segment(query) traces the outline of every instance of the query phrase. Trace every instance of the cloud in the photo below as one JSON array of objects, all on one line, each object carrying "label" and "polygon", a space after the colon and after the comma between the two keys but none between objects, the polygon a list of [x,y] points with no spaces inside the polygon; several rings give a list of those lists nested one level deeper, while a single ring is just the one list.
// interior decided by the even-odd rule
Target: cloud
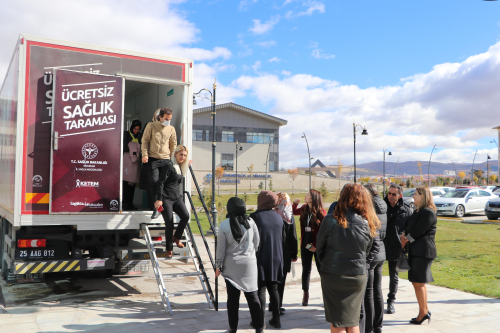
[{"label": "cloud", "polygon": [[257,44],[263,47],[268,48],[269,48],[276,45],[276,42],[273,40],[270,41],[260,42]]},{"label": "cloud", "polygon": [[277,57],[274,57],[269,60],[270,63],[275,62],[277,63],[281,61],[282,60]]},{"label": "cloud", "polygon": [[215,47],[211,50],[191,47],[198,39],[199,31],[194,24],[186,19],[181,12],[177,10],[175,5],[181,1],[153,0],[139,2],[130,0],[120,1],[116,0],[104,1],[92,0],[84,1],[30,0],[16,1],[0,0],[0,21],[2,25],[0,32],[0,43],[4,46],[0,55],[0,75],[4,75],[16,41],[20,32],[37,36],[139,51],[170,56],[191,58],[198,61],[212,60],[220,57],[226,59],[231,56],[231,52],[225,47]]},{"label": "cloud", "polygon": [[[435,144],[441,148],[433,157],[433,161],[471,162],[476,148],[485,149],[496,157],[496,148],[493,143],[489,148],[480,146],[479,140],[496,136],[498,132],[491,127],[500,125],[496,110],[500,104],[500,95],[497,88],[500,84],[500,42],[489,48],[487,52],[472,56],[459,63],[446,63],[437,65],[429,72],[415,75],[398,85],[378,87],[361,88],[355,85],[343,85],[336,81],[306,74],[286,75],[290,72],[282,72],[283,76],[268,74],[253,76],[244,75],[233,81],[231,86],[257,99],[275,116],[289,120],[288,124],[280,129],[281,142],[296,142],[303,131],[307,134],[312,153],[316,158],[334,163],[341,157],[348,163],[352,163],[353,121],[367,127],[369,136],[359,136],[357,141],[358,161],[380,160],[382,148],[390,147],[395,157],[400,157],[401,161],[410,160],[428,160],[431,147]],[[280,146],[281,162],[299,163],[297,156],[307,156],[307,148],[292,144]]]},{"label": "cloud", "polygon": [[311,54],[314,58],[321,59],[331,59],[335,58],[335,55],[333,54],[324,54],[321,49],[314,49]]},{"label": "cloud", "polygon": [[281,74],[285,76],[290,76],[291,74],[291,72],[290,71],[282,70]]},{"label": "cloud", "polygon": [[303,2],[303,6],[306,6],[307,8],[306,10],[295,13],[293,11],[289,11],[285,14],[285,18],[289,19],[304,16],[311,16],[314,12],[325,13],[325,6],[323,3],[316,1],[307,1]]},{"label": "cloud", "polygon": [[268,32],[273,29],[274,25],[275,25],[280,21],[280,17],[281,16],[277,15],[275,16],[271,16],[271,18],[267,21],[265,23],[261,23],[261,20],[255,19],[253,20],[254,24],[255,25],[248,30],[257,35],[264,34]]},{"label": "cloud", "polygon": [[244,11],[248,9],[252,4],[257,3],[258,0],[241,0],[239,4],[238,8],[240,11]]},{"label": "cloud", "polygon": [[253,64],[255,65],[252,65],[252,69],[255,71],[258,71],[260,69],[261,65],[261,61],[257,61]]}]

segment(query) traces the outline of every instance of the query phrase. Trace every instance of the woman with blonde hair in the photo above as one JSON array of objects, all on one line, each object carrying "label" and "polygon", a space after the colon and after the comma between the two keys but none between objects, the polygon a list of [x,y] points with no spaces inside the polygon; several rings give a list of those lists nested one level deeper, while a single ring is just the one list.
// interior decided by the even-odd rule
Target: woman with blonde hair
[{"label": "woman with blonde hair", "polygon": [[[174,158],[172,160],[172,165],[162,168],[159,177],[159,181],[163,183],[162,200],[158,200],[154,203],[154,207],[161,213],[165,222],[165,234],[167,257],[173,257],[173,241],[180,248],[184,248],[184,244],[180,241],[184,230],[189,220],[189,213],[183,201],[183,177],[187,174],[190,162],[188,158],[188,147],[180,145],[175,148]],[[173,213],[175,212],[180,218],[175,234],[173,234],[174,224]]]},{"label": "woman with blonde hair", "polygon": [[406,226],[405,231],[401,236],[401,242],[403,249],[408,243],[408,249],[410,265],[410,269],[408,273],[408,279],[413,285],[419,306],[419,312],[418,316],[410,320],[411,324],[421,325],[426,319],[430,324],[431,318],[431,313],[428,308],[426,283],[434,282],[431,270],[432,261],[437,257],[437,252],[435,242],[435,236],[437,228],[437,218],[436,209],[431,191],[426,187],[421,187],[416,189],[413,197],[414,203],[417,208],[416,212],[408,219]]},{"label": "woman with blonde hair", "polygon": [[339,332],[359,333],[359,324],[362,301],[367,282],[367,268],[366,259],[380,224],[373,206],[371,196],[365,188],[358,184],[347,184],[343,190],[332,214],[326,216],[323,220],[317,236],[317,253],[321,263],[320,275],[325,311],[325,319],[331,323],[331,332]]}]

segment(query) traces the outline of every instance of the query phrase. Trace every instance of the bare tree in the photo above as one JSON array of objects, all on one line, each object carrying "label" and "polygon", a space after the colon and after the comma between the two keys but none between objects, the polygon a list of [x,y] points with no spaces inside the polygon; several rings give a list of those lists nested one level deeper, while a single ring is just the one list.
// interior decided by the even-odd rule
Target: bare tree
[{"label": "bare tree", "polygon": [[294,194],[294,182],[298,176],[298,169],[296,168],[292,168],[287,170],[289,178],[291,179],[292,183],[292,194]]}]

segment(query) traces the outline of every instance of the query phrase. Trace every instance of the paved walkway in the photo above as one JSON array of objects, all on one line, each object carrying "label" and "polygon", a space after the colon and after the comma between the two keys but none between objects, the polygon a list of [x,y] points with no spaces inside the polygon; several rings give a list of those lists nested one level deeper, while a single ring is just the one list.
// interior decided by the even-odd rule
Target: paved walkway
[{"label": "paved walkway", "polygon": [[[115,277],[111,279],[92,279],[78,278],[55,280],[42,284],[36,284],[9,286],[2,282],[0,286],[5,299],[6,307],[3,312],[0,306],[0,333],[59,332],[82,332],[93,331],[105,333],[117,332],[121,333],[136,332],[173,332],[177,333],[206,332],[223,332],[227,330],[226,296],[223,281],[219,280],[220,310],[217,312],[209,308],[204,296],[195,296],[171,298],[174,312],[172,317],[165,313],[159,299],[158,292],[152,273],[140,277]],[[433,318],[430,325],[415,326],[408,323],[409,319],[417,315],[418,307],[412,286],[408,281],[402,279],[397,297],[396,314],[384,316],[384,332],[480,332],[484,333],[500,331],[500,300],[488,298],[445,288],[429,285],[428,290],[429,305]],[[289,332],[329,332],[329,323],[325,322],[321,290],[317,272],[314,272],[310,290],[310,305],[306,307],[301,306],[302,293],[300,283],[300,265],[296,265],[296,276],[287,283],[284,300],[286,313],[282,318],[282,330]],[[183,280],[167,283],[169,291],[193,289],[200,289],[195,278],[184,278]],[[250,317],[243,295],[240,305],[240,323],[238,332],[253,332],[249,325]],[[162,263],[163,271],[174,272],[192,270],[192,264]],[[383,286],[387,295],[388,277],[384,277]],[[273,327],[265,331],[276,331]],[[68,283],[73,287],[68,289]]]}]

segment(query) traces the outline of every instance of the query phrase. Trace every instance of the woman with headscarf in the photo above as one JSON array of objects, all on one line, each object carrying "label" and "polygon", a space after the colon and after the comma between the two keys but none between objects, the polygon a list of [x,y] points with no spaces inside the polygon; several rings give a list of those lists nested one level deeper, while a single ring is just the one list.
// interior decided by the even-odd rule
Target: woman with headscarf
[{"label": "woman with headscarf", "polygon": [[140,178],[139,157],[141,149],[141,144],[139,136],[141,129],[141,123],[139,119],[133,120],[129,130],[124,132],[123,141],[123,202],[124,210],[138,210],[133,204],[136,183],[139,183]]},{"label": "woman with headscarf", "polygon": [[261,304],[258,297],[258,282],[256,250],[258,250],[260,241],[258,229],[254,221],[246,215],[246,207],[245,203],[242,199],[235,197],[231,197],[227,204],[227,219],[221,222],[219,229],[219,235],[216,254],[216,276],[222,275],[225,279],[227,290],[227,309],[229,325],[229,333],[237,332],[239,317],[238,313],[239,307],[240,292],[243,291],[251,314],[252,320],[256,327],[255,332],[262,332],[264,324],[262,314]]},{"label": "woman with headscarf", "polygon": [[[284,226],[283,237],[283,280],[278,286],[278,290],[280,301],[280,315],[284,315],[285,311],[283,307],[283,298],[285,285],[286,281],[287,273],[291,271],[292,261],[297,262],[298,247],[295,221],[293,215],[291,200],[287,193],[279,192],[277,193],[278,199],[278,204],[275,209],[275,210],[282,218]],[[269,310],[270,312],[273,306],[270,303]]]},{"label": "woman with headscarf", "polygon": [[[266,288],[270,296],[273,316],[269,323],[276,328],[281,328],[280,315],[279,309],[280,305],[278,289],[278,285],[283,281],[283,223],[282,218],[274,209],[278,202],[278,198],[276,194],[271,191],[261,191],[257,199],[257,211],[249,215],[255,222],[259,231],[260,241],[260,246],[257,255],[258,277],[259,297],[262,308],[262,317],[265,318]],[[255,327],[252,321],[251,325]]]}]

